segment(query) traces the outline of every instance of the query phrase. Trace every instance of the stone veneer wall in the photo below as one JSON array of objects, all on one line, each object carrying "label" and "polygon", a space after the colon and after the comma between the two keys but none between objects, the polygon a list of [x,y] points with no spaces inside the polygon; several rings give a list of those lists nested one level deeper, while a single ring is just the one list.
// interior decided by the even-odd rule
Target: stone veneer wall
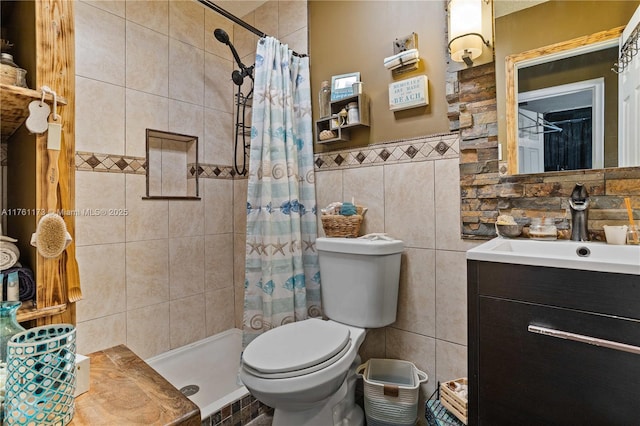
[{"label": "stone veneer wall", "polygon": [[498,139],[496,96],[495,62],[449,74],[447,80],[447,99],[449,107],[450,130],[460,130],[461,235],[466,239],[489,239],[495,237],[494,223],[499,214],[510,214],[526,225],[532,217],[554,217],[562,238],[570,238],[570,215],[568,199],[575,184],[579,182],[584,183],[591,198],[588,227],[592,240],[604,240],[602,224],[626,224],[628,220],[623,198],[630,197],[636,220],[640,216],[640,167],[569,171],[522,175],[506,175],[506,165],[498,160],[498,143],[507,143]]}]

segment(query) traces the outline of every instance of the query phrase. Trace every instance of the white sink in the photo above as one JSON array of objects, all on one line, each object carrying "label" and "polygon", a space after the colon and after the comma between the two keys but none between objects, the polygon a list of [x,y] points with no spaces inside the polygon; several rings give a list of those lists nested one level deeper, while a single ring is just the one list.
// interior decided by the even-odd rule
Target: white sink
[{"label": "white sink", "polygon": [[640,246],[622,245],[611,245],[601,242],[583,242],[562,240],[546,241],[522,239],[507,239],[498,237],[467,251],[466,259],[495,262],[575,269],[640,275]]}]

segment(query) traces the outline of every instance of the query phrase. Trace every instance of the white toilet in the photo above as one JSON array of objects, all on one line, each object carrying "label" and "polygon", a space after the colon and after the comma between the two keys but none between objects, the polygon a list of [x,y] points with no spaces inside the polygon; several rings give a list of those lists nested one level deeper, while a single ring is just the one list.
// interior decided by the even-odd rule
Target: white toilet
[{"label": "white toilet", "polygon": [[252,341],[243,352],[240,378],[254,397],[274,409],[273,426],[328,426],[332,425],[351,426],[364,424],[364,416],[361,408],[355,404],[355,371],[360,363],[358,350],[364,339],[367,328],[383,327],[394,322],[396,318],[398,289],[403,242],[399,240],[379,240],[336,238],[317,238],[316,245],[319,256],[323,312],[329,320],[310,319],[281,326],[264,333]]}]

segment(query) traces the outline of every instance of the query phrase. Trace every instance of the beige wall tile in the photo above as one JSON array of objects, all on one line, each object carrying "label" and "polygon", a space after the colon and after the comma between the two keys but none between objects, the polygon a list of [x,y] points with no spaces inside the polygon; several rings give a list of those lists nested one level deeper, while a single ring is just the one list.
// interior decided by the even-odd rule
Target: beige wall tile
[{"label": "beige wall tile", "polygon": [[467,343],[467,298],[466,253],[458,252],[439,250],[436,255],[436,322],[437,338],[464,345]]},{"label": "beige wall tile", "polygon": [[170,350],[170,337],[167,331],[170,327],[170,315],[169,302],[146,306],[142,308],[129,310],[127,313],[127,346],[143,360]]},{"label": "beige wall tile", "polygon": [[198,105],[203,105],[204,95],[204,51],[193,46],[174,39],[170,39],[169,46],[169,97],[173,99],[191,103]]},{"label": "beige wall tile", "polygon": [[228,302],[234,298],[234,291],[233,287],[220,289],[206,292],[205,296],[206,306],[206,328],[207,336],[211,336],[221,332],[235,327],[235,304]]},{"label": "beige wall tile", "polygon": [[435,244],[438,249],[465,251],[480,244],[482,242],[474,242],[461,239],[460,206],[459,160],[457,158],[437,161],[434,162],[435,170]]},{"label": "beige wall tile", "polygon": [[466,345],[460,345],[442,340],[436,340],[436,348],[437,370],[435,376],[431,380],[442,382],[464,377],[468,377],[467,366],[467,349]]},{"label": "beige wall tile", "polygon": [[165,35],[131,22],[127,22],[126,49],[126,84],[127,88],[133,89],[161,96],[168,96],[169,62],[169,37]]},{"label": "beige wall tile", "polygon": [[209,235],[205,236],[205,253],[204,257],[205,267],[205,291],[212,291],[224,288],[233,288],[233,267],[234,263],[233,234],[229,233],[227,234]]},{"label": "beige wall tile", "polygon": [[281,43],[288,45],[288,48],[299,54],[303,54],[308,52],[308,29],[306,26],[294,32],[284,36],[280,38]]},{"label": "beige wall tile", "polygon": [[204,105],[209,108],[229,113],[233,113],[235,110],[234,98],[237,88],[233,83],[231,79],[232,72],[236,67],[235,63],[211,53],[205,53],[205,72],[204,76],[205,88],[205,92]]},{"label": "beige wall tile", "polygon": [[[258,36],[244,28],[234,24],[233,29],[233,43],[240,57],[243,58],[247,55],[256,51]],[[251,12],[241,17],[241,19],[250,25],[255,26],[255,16],[254,12]]]},{"label": "beige wall tile", "polygon": [[368,329],[365,339],[360,348],[359,353],[362,363],[372,358],[386,358],[386,328],[378,328],[376,329]]},{"label": "beige wall tile", "polygon": [[279,11],[279,2],[276,0],[270,0],[261,5],[254,11],[255,27],[269,35],[277,38],[279,35],[278,21]]},{"label": "beige wall tile", "polygon": [[234,195],[233,191],[234,181],[223,179],[202,179],[200,182],[202,186],[204,194],[204,216],[205,234],[220,234],[233,232],[233,210],[234,204],[233,199]]},{"label": "beige wall tile", "polygon": [[121,17],[125,17],[125,6],[123,2],[118,0],[82,0],[82,1],[95,7]]},{"label": "beige wall tile", "polygon": [[328,171],[324,172],[315,172],[316,186],[316,201],[318,208],[318,237],[325,237],[326,235],[322,226],[320,209],[324,208],[333,202],[339,201],[343,201],[344,198],[342,193],[343,181],[343,176],[342,171]]},{"label": "beige wall tile", "polygon": [[171,0],[169,4],[169,35],[173,38],[189,44],[200,49],[204,49],[204,19],[205,11],[203,7],[195,1],[183,0]]},{"label": "beige wall tile", "polygon": [[76,216],[76,246],[112,243],[125,241],[125,228],[126,216],[124,212],[126,207],[124,186],[125,174],[81,172],[77,172],[76,177],[76,210],[83,213]]},{"label": "beige wall tile", "polygon": [[436,336],[436,308],[435,263],[436,254],[433,250],[425,249],[409,249],[404,250],[402,259],[397,319],[393,327],[432,337]]},{"label": "beige wall tile", "polygon": [[146,129],[167,131],[169,127],[169,111],[167,98],[129,89],[126,89],[126,155],[131,156],[146,157]]},{"label": "beige wall tile", "polygon": [[216,12],[208,8],[205,8],[205,28],[204,37],[205,51],[216,55],[229,61],[233,59],[231,51],[227,45],[220,42],[215,38],[214,33],[215,29],[219,28],[225,31],[228,35],[231,41],[233,40],[233,23]]},{"label": "beige wall tile", "polygon": [[[161,168],[156,171],[160,173],[161,186],[161,195],[170,197],[187,196],[187,145],[183,142],[163,138],[160,152],[161,160]],[[183,225],[172,220],[172,202],[170,202],[170,235],[176,225]],[[175,231],[179,232],[180,226]]]},{"label": "beige wall tile", "polygon": [[204,291],[204,237],[183,237],[169,239],[170,259],[170,300],[174,300],[199,294],[201,295]]},{"label": "beige wall tile", "polygon": [[204,202],[201,200],[171,200],[169,203],[169,237],[198,236],[204,235]]},{"label": "beige wall tile", "polygon": [[75,66],[77,75],[119,85],[124,85],[125,79],[125,23],[124,19],[106,11],[100,9],[84,2],[75,2],[75,41],[76,59]]},{"label": "beige wall tile", "polygon": [[181,134],[198,138],[198,158],[202,160],[204,151],[204,108],[200,105],[195,105],[187,102],[183,102],[175,100],[169,100],[169,128],[170,132]]},{"label": "beige wall tile", "polygon": [[[220,165],[233,165],[234,129],[233,131],[234,121],[233,114],[215,109],[205,108],[204,132],[205,136],[202,141],[204,156],[200,159],[201,163]],[[242,168],[242,148],[243,142],[242,137],[239,137],[238,142],[239,147],[238,152],[238,157],[239,167]],[[250,142],[249,137],[246,142]]]},{"label": "beige wall tile", "polygon": [[125,154],[124,126],[125,110],[125,88],[83,77],[76,77],[76,127],[75,134],[76,150],[81,151],[109,154]]},{"label": "beige wall tile", "polygon": [[246,233],[247,215],[247,197],[248,179],[233,180],[233,187],[234,193],[233,200],[234,232],[239,233]]},{"label": "beige wall tile", "polygon": [[424,162],[407,163],[384,166],[385,231],[394,237],[403,240],[407,247],[434,248],[434,230],[435,226],[434,215],[434,166],[432,161],[422,161]]},{"label": "beige wall tile", "polygon": [[205,300],[202,294],[194,296],[170,301],[170,339],[171,349],[177,348],[202,339],[206,337],[206,327]]},{"label": "beige wall tile", "polygon": [[167,35],[169,31],[169,0],[126,0],[126,17],[128,21],[131,21],[163,34]]},{"label": "beige wall tile", "polygon": [[126,285],[127,309],[130,310],[169,301],[169,245],[167,239],[135,242],[126,243]]},{"label": "beige wall tile", "polygon": [[167,200],[145,200],[141,198],[146,196],[146,179],[144,175],[138,175],[128,174],[126,177],[126,206],[128,213],[126,217],[126,241],[134,241],[167,238],[169,226],[169,209]]},{"label": "beige wall tile", "polygon": [[106,244],[105,245],[83,246],[77,247],[76,255],[82,280],[83,299],[77,303],[77,321],[82,322],[123,312],[126,310],[125,287],[125,244]]},{"label": "beige wall tile", "polygon": [[307,2],[303,1],[279,1],[279,13],[278,17],[279,29],[279,36],[283,37],[294,32],[307,25],[308,18],[307,17]]},{"label": "beige wall tile", "polygon": [[343,170],[343,200],[336,201],[351,201],[353,197],[357,205],[361,205],[368,208],[362,224],[360,234],[363,235],[368,233],[385,232],[385,208],[384,191],[383,166],[372,166]]},{"label": "beige wall tile", "polygon": [[87,321],[78,321],[76,326],[77,334],[77,341],[76,352],[85,355],[115,346],[126,343],[126,314],[124,312],[116,314],[102,317]]}]

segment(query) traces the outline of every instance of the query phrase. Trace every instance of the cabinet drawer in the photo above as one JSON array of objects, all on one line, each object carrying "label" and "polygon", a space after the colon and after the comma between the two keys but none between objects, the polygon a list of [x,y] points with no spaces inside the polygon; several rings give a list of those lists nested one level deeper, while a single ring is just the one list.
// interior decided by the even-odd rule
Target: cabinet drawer
[{"label": "cabinet drawer", "polygon": [[640,322],[608,316],[489,297],[480,297],[478,304],[479,313],[478,336],[481,344],[478,350],[478,424],[490,425],[593,424],[620,425],[637,424],[639,418],[640,372],[640,355],[624,351],[528,332],[529,324],[640,347]]},{"label": "cabinet drawer", "polygon": [[640,319],[640,276],[636,275],[598,272],[489,262],[468,261],[470,274],[477,274],[477,296],[490,296],[567,308],[630,318]]}]

